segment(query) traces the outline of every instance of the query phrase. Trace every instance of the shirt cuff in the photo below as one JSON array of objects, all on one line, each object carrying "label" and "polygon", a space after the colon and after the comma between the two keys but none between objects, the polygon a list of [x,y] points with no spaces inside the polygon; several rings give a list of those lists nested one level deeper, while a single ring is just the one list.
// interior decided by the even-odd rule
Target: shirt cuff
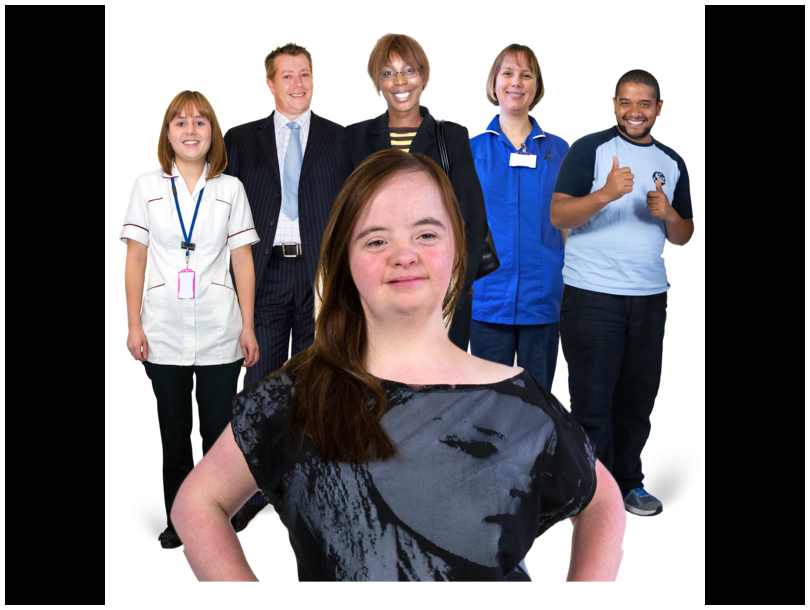
[{"label": "shirt cuff", "polygon": [[125,245],[128,239],[133,239],[147,246],[149,245],[149,231],[142,226],[131,224],[125,224],[122,228],[119,238]]},{"label": "shirt cuff", "polygon": [[231,251],[246,245],[251,245],[260,241],[260,240],[255,228],[250,228],[233,234],[228,237],[228,246]]}]

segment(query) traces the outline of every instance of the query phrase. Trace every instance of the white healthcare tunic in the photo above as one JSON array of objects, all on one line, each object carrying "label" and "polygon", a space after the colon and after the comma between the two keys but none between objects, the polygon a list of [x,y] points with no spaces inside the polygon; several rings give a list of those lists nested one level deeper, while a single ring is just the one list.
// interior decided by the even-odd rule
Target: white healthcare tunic
[{"label": "white healthcare tunic", "polygon": [[[145,293],[141,313],[141,321],[148,344],[148,361],[156,364],[179,365],[215,365],[231,363],[244,357],[238,340],[242,329],[242,316],[229,271],[226,246],[231,250],[259,241],[244,188],[237,178],[223,174],[206,181],[207,165],[191,194],[174,164],[170,175],[158,169],[136,178],[120,237],[122,242],[133,239],[149,247]],[[171,187],[171,177],[174,177],[179,205],[187,233],[190,229],[200,189],[204,190],[191,240],[197,246],[190,252],[189,269],[195,270],[195,299],[178,299],[178,273],[186,268],[185,251],[180,246],[184,239]]]}]

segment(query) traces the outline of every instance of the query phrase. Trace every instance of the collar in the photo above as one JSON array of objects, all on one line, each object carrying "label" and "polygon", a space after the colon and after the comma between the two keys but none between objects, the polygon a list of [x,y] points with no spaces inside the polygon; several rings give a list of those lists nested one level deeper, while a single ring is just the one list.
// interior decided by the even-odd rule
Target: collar
[{"label": "collar", "polygon": [[[529,119],[532,125],[532,129],[527,139],[529,138],[534,139],[542,137],[546,137],[545,134],[533,117],[529,115]],[[501,135],[501,128],[499,122],[499,115],[495,115],[485,131],[499,136]]]},{"label": "collar", "polygon": [[[167,179],[176,178],[182,178],[177,167],[175,162],[173,160],[172,166],[170,175],[165,172],[162,172],[162,177]],[[207,175],[210,168],[210,165],[207,161],[202,174],[203,179]],[[214,178],[218,178],[221,174],[216,174],[218,175],[211,177]]]},{"label": "collar", "polygon": [[[372,120],[370,131],[375,134],[388,133],[388,118],[389,114],[387,109],[386,112]],[[417,129],[425,128],[429,134],[435,135],[435,121],[426,107],[420,105],[419,110],[421,116],[423,120]]]},{"label": "collar", "polygon": [[[285,116],[277,110],[273,113],[274,125],[276,133],[279,133],[282,128],[292,121]],[[312,113],[311,109],[307,109],[304,113],[291,122],[296,122],[303,131],[309,128]]]}]

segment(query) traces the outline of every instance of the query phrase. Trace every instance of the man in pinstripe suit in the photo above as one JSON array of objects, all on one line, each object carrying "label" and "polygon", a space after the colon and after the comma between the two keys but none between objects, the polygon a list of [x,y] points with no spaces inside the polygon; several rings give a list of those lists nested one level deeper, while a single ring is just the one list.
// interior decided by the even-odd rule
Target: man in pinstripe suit
[{"label": "man in pinstripe suit", "polygon": [[[274,97],[276,110],[266,118],[232,128],[224,136],[229,165],[224,173],[237,177],[243,183],[261,242],[252,247],[256,281],[254,317],[260,360],[246,372],[244,387],[248,389],[270,373],[280,368],[288,358],[288,346],[292,332],[292,355],[312,345],[314,333],[313,288],[322,237],[333,202],[337,164],[343,127],[318,116],[310,110],[313,89],[311,55],[304,47],[290,43],[273,50],[265,60],[267,84]],[[239,532],[265,503],[258,493],[234,516],[234,528]]]}]

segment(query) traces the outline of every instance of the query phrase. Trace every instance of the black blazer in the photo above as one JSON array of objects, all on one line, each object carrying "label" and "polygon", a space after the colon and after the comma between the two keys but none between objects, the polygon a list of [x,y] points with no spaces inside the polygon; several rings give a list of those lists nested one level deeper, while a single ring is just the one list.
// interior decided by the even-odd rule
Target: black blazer
[{"label": "black blazer", "polygon": [[[466,300],[480,264],[484,250],[487,228],[485,201],[472,156],[468,131],[464,126],[445,121],[444,126],[450,166],[450,179],[465,222],[467,257],[467,266],[464,283],[456,308],[460,309]],[[342,141],[337,176],[337,192],[354,169],[367,157],[377,151],[391,148],[387,111],[379,117],[346,127]],[[408,152],[425,154],[441,167],[435,120],[429,113],[427,108],[419,106],[423,118]]]},{"label": "black blazer", "polygon": [[[252,246],[256,289],[259,285],[270,256],[281,206],[281,182],[276,145],[273,113],[266,118],[232,128],[224,135],[228,164],[224,173],[238,178],[244,186],[260,241]],[[335,195],[336,170],[344,127],[316,115],[313,111],[299,182],[299,225],[303,258],[310,281],[314,284],[322,238]]]}]

